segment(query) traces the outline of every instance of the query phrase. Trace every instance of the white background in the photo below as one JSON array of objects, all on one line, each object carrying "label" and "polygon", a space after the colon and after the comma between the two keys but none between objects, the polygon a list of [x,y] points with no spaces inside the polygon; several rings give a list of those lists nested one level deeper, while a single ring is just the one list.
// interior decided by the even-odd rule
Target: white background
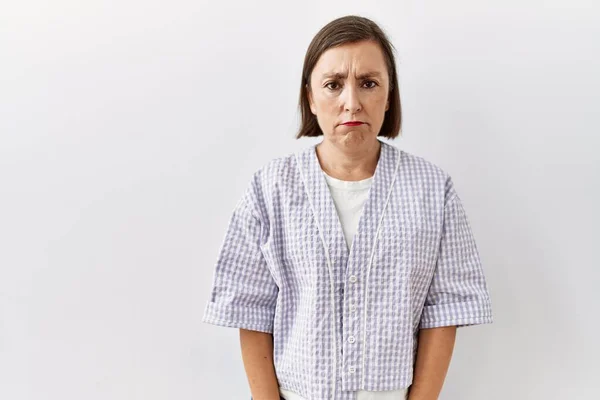
[{"label": "white background", "polygon": [[208,297],[216,256],[230,215],[253,171],[272,159],[312,144],[314,140],[294,140],[298,122],[297,100],[304,53],[314,34],[332,18],[355,13],[372,18],[386,30],[396,48],[404,120],[403,135],[392,144],[432,161],[452,174],[478,242],[492,299],[494,324],[460,329],[441,400],[597,399],[600,386],[598,360],[600,181],[599,132],[600,6],[594,1],[304,1],[300,2],[106,1],[17,1],[0,3],[0,399],[11,400],[249,399],[249,392],[241,359],[237,330],[204,324],[200,320]]}]

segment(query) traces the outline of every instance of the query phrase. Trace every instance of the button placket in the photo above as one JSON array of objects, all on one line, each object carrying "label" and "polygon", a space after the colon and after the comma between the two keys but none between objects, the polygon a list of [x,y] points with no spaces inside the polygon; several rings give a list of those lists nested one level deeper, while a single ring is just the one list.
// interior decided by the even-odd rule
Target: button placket
[{"label": "button placket", "polygon": [[[347,331],[348,337],[346,337],[348,350],[345,355],[348,356],[354,354],[358,351],[357,344],[357,312],[358,291],[359,289],[357,284],[358,280],[356,275],[348,275],[348,281],[353,288],[349,288],[347,292],[352,294],[349,299],[348,306],[347,304],[348,310],[346,313],[349,317],[347,327]],[[356,373],[356,365],[349,365],[350,363],[354,364],[355,360],[351,356],[346,360],[347,372],[350,376]]]}]

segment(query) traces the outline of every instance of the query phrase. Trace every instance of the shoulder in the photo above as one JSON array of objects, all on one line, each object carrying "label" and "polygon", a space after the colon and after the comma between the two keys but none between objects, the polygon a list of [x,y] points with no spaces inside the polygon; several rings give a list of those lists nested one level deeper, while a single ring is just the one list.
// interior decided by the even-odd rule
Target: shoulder
[{"label": "shoulder", "polygon": [[411,184],[445,199],[446,202],[456,195],[452,178],[450,174],[442,167],[436,163],[423,157],[401,149],[396,149],[400,157],[399,162],[399,172],[401,183]]},{"label": "shoulder", "polygon": [[[251,185],[257,190],[265,191],[270,191],[282,181],[289,181],[295,172],[297,163],[296,161],[294,152],[289,152],[270,159],[254,170],[251,177]],[[302,150],[299,152],[303,152],[306,150]]]},{"label": "shoulder", "polygon": [[424,177],[422,178],[429,177],[445,180],[449,174],[441,167],[437,164],[423,157],[401,149],[397,149],[400,155],[400,168],[401,168],[417,176]]},{"label": "shoulder", "polygon": [[[296,185],[297,163],[295,156],[297,152],[289,152],[282,155],[271,158],[255,169],[252,173],[243,196],[244,203],[253,210],[253,212],[264,220],[267,218],[268,211],[270,202],[274,201],[274,196],[281,191],[288,191]],[[308,149],[307,147],[299,152],[306,153]]]},{"label": "shoulder", "polygon": [[399,165],[399,173],[406,175],[415,180],[420,181],[423,183],[432,183],[439,184],[440,182],[445,183],[450,177],[447,171],[437,164],[423,157],[401,149],[395,149],[398,151],[400,164]]}]

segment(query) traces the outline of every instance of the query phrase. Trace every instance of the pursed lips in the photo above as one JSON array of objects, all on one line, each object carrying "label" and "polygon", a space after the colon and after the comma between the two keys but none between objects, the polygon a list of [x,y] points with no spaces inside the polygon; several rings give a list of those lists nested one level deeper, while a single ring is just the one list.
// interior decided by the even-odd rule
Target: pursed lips
[{"label": "pursed lips", "polygon": [[351,126],[356,126],[364,124],[364,122],[360,121],[347,121],[349,122],[342,123],[342,125]]}]

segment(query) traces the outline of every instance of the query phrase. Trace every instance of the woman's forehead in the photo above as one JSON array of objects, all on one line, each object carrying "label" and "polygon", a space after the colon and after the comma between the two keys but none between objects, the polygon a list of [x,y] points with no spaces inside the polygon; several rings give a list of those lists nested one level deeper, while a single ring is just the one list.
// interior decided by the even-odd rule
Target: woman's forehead
[{"label": "woman's forehead", "polygon": [[387,74],[385,58],[381,49],[377,43],[369,41],[347,44],[331,48],[325,51],[320,57],[313,70],[313,75],[319,78],[329,77],[346,78],[349,72],[357,78],[372,77],[378,76],[382,77]]}]

